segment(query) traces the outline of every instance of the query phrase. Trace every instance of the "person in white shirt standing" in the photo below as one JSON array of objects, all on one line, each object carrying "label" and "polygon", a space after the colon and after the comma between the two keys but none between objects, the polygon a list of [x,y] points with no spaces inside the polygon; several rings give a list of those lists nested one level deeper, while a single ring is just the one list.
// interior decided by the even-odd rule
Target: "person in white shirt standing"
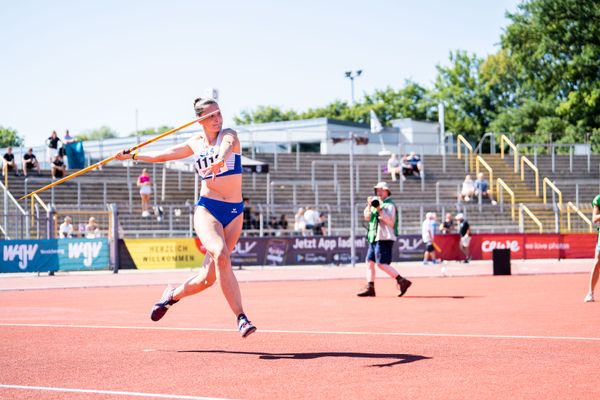
[{"label": "person in white shirt standing", "polygon": [[424,256],[423,260],[423,264],[426,265],[430,261],[436,264],[435,248],[433,243],[435,232],[435,213],[428,212],[421,226],[422,230],[422,239],[425,246]]}]

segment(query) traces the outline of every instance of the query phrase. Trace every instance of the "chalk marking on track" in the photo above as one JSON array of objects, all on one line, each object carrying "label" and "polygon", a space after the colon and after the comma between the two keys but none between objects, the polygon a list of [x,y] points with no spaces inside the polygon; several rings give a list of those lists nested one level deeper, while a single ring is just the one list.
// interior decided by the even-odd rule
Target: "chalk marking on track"
[{"label": "chalk marking on track", "polygon": [[160,394],[136,392],[104,390],[88,389],[66,388],[54,387],[32,386],[12,385],[0,384],[0,388],[28,390],[47,391],[61,392],[82,393],[98,394],[117,395],[123,396],[146,397],[155,398],[178,399],[201,400],[228,400],[223,398],[204,397],[181,395]]},{"label": "chalk marking on track", "polygon": [[[547,340],[586,341],[600,341],[600,337],[547,336],[525,335],[476,334],[444,333],[395,332],[328,331],[279,330],[259,329],[258,333],[292,334],[333,335],[360,335],[383,336],[405,336],[428,337],[444,337],[506,339],[524,339]],[[0,327],[36,327],[59,328],[90,329],[110,329],[133,330],[156,330],[179,331],[232,332],[237,332],[237,329],[213,328],[172,327],[130,326],[90,325],[64,324],[36,324],[14,323],[0,323]]]}]

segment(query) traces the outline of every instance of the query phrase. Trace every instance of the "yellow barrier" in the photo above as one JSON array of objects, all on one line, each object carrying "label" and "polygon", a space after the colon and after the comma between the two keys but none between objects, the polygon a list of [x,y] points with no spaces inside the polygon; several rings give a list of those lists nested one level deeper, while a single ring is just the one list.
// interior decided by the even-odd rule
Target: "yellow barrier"
[{"label": "yellow barrier", "polygon": [[521,166],[520,164],[521,171],[521,180],[524,181],[525,179],[524,170],[524,166],[525,164],[529,166],[534,172],[535,176],[535,182],[536,196],[539,196],[539,171],[537,167],[525,156],[521,156]]},{"label": "yellow barrier", "polygon": [[473,171],[473,149],[471,144],[467,141],[465,137],[459,134],[458,136],[457,134],[457,153],[458,159],[461,159],[461,142],[463,143],[465,147],[468,151],[469,161],[469,171]]},{"label": "yellow barrier", "polygon": [[585,216],[581,210],[571,202],[569,201],[567,204],[567,228],[568,232],[571,232],[571,209],[574,211],[588,224],[589,228],[589,232],[592,233],[593,231],[593,225],[590,219]]},{"label": "yellow barrier", "polygon": [[543,201],[545,205],[547,202],[547,196],[546,185],[548,185],[558,196],[558,205],[559,209],[562,209],[562,193],[554,184],[549,178],[545,177],[543,180]]},{"label": "yellow barrier", "polygon": [[47,212],[49,211],[49,208],[37,194],[34,194],[31,198],[31,227],[35,226],[35,209],[34,211],[35,202],[37,201],[43,209]]},{"label": "yellow barrier", "polygon": [[479,174],[480,171],[479,164],[486,168],[489,173],[489,179],[490,185],[489,189],[488,189],[490,193],[492,192],[492,188],[494,180],[493,179],[493,170],[491,167],[481,156],[477,155],[476,158],[476,174]]},{"label": "yellow barrier", "polygon": [[498,198],[499,201],[500,199],[501,191],[500,189],[501,187],[510,195],[511,199],[511,218],[513,222],[515,219],[515,196],[513,191],[501,178],[497,178],[497,185],[496,189]]},{"label": "yellow barrier", "polygon": [[[526,212],[531,219],[536,223],[539,229],[539,233],[543,233],[543,227],[541,222],[527,206],[523,204],[521,204],[522,209]],[[519,225],[524,226],[523,214],[521,212],[519,215]]]},{"label": "yellow barrier", "polygon": [[518,173],[518,150],[517,148],[507,136],[503,134],[502,136],[501,134],[500,142],[501,158],[504,159],[504,143],[505,143],[513,150],[514,170],[515,173]]}]

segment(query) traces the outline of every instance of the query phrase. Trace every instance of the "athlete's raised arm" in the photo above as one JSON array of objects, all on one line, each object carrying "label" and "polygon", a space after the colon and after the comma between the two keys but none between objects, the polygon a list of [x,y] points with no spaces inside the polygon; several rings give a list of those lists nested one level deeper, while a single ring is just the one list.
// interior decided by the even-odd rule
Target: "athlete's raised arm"
[{"label": "athlete's raised arm", "polygon": [[164,150],[147,151],[143,153],[139,152],[125,153],[125,149],[114,156],[118,160],[126,160],[130,159],[148,162],[164,162],[174,160],[182,159],[193,155],[193,151],[186,142],[172,146]]}]

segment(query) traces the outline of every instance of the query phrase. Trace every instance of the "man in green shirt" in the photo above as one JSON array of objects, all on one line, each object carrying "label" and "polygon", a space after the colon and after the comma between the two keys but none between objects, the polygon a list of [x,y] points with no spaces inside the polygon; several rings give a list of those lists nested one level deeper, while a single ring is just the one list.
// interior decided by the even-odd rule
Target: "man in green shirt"
[{"label": "man in green shirt", "polygon": [[[595,260],[595,264],[592,270],[590,278],[590,287],[589,291],[584,300],[586,302],[593,302],[594,300],[593,291],[598,281],[600,273],[600,230],[599,230],[597,243],[596,245]],[[600,194],[593,199],[592,204],[593,208],[592,221],[593,224],[600,224]]]},{"label": "man in green shirt", "polygon": [[379,182],[374,188],[374,192],[375,196],[369,196],[363,214],[365,221],[369,221],[369,225],[367,238],[369,243],[369,247],[366,261],[367,263],[367,284],[361,292],[356,295],[360,297],[375,297],[375,293],[374,282],[376,273],[375,270],[375,264],[392,278],[396,281],[397,286],[400,292],[398,296],[404,295],[408,288],[411,286],[412,282],[404,278],[391,266],[393,246],[396,241],[398,233],[398,211],[391,197],[391,191],[386,182]]}]

